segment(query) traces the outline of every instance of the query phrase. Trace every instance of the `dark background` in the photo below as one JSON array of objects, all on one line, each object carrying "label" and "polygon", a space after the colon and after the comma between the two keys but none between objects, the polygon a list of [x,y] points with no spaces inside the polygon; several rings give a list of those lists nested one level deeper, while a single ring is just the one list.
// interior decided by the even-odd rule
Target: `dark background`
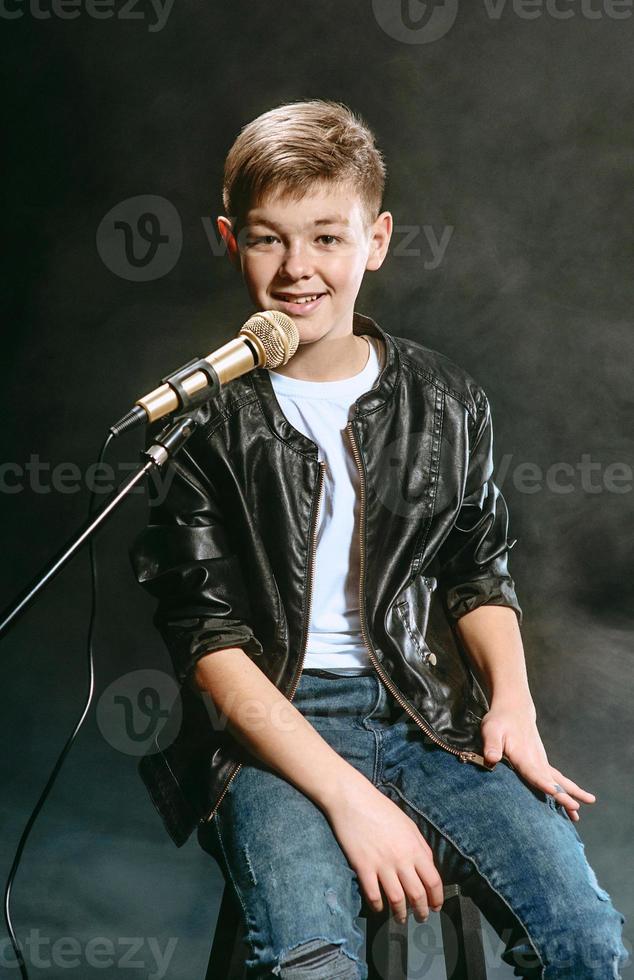
[{"label": "dark background", "polygon": [[[150,4],[101,20],[82,5],[75,20],[27,4],[3,24],[8,173],[4,206],[7,249],[2,269],[6,311],[2,441],[3,527],[2,597],[7,604],[83,521],[88,504],[85,476],[109,425],[169,370],[233,337],[252,310],[239,278],[206,233],[203,221],[222,212],[220,190],[224,156],[242,124],[281,102],[316,97],[339,99],[360,113],[375,131],[390,172],[385,204],[394,214],[396,229],[390,254],[379,273],[368,274],[356,306],[389,331],[442,351],[470,371],[492,400],[498,480],[509,505],[515,547],[509,559],[524,612],[523,638],[540,731],[552,763],[598,799],[581,810],[580,832],[600,882],[627,917],[626,944],[631,948],[634,895],[631,880],[631,738],[632,370],[632,8],[570,2],[566,20],[545,9],[463,3],[453,24],[432,42],[399,20],[397,2],[243,2],[206,5],[178,0],[160,30]],[[81,967],[32,970],[33,976],[115,976],[120,971],[87,965],[86,944],[97,936],[111,937],[117,959],[127,951],[123,936],[143,939],[135,976],[151,975],[150,936],[164,949],[171,936],[178,940],[167,975],[173,980],[203,976],[219,899],[221,874],[193,837],[179,850],[170,842],[136,772],[137,757],[113,744],[120,721],[104,692],[115,680],[132,697],[136,669],[170,670],[169,658],[151,624],[152,603],[133,580],[126,548],[145,520],[145,497],[135,494],[97,539],[101,582],[96,643],[95,703],[73,749],[29,840],[14,888],[13,919],[21,938],[34,928],[50,943],[63,936],[79,939]],[[85,645],[89,608],[88,561],[84,549],[2,642],[3,871],[6,878],[20,833],[63,743],[80,715],[88,684]],[[132,226],[136,197],[157,194],[176,209],[162,217],[164,270],[137,282],[116,235],[97,234],[101,221],[115,206]],[[108,455],[118,482],[138,458],[143,433],[123,435]],[[451,230],[444,258],[435,268],[427,239]],[[32,456],[45,468],[37,479],[23,468]],[[381,15],[393,7],[390,34]],[[409,15],[421,17],[422,7],[412,0]]]}]

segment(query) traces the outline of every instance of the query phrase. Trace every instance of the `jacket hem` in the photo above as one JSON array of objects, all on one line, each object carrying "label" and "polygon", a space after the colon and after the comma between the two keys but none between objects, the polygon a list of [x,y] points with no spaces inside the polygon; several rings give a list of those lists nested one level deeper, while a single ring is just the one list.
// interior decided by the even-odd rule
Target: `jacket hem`
[{"label": "jacket hem", "polygon": [[181,847],[190,837],[198,822],[198,817],[175,781],[162,753],[158,752],[152,755],[144,756],[138,764],[138,771],[144,783],[152,802],[162,819],[168,834],[176,847]]}]

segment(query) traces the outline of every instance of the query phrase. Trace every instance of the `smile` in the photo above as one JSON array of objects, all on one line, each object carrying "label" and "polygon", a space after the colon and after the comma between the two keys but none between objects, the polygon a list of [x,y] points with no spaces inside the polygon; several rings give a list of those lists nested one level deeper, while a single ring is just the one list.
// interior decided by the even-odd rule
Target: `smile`
[{"label": "smile", "polygon": [[279,292],[274,294],[274,298],[285,308],[290,312],[296,313],[300,311],[305,312],[309,312],[316,308],[326,294],[320,293],[297,295]]}]

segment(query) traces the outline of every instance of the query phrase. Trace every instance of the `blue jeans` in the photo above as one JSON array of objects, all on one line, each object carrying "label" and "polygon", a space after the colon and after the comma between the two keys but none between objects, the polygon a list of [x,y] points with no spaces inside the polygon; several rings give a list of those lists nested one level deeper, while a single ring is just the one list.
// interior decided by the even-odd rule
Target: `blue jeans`
[{"label": "blue jeans", "polygon": [[[323,737],[343,757],[410,816],[433,851],[434,862],[445,885],[459,883],[505,943],[501,959],[514,967],[514,976],[558,980],[616,980],[630,957],[622,942],[623,914],[616,910],[585,857],[583,841],[563,807],[554,798],[532,787],[503,761],[490,772],[466,762],[436,746],[402,710],[374,672],[353,676],[303,671],[293,703]],[[358,880],[321,809],[299,790],[254,758],[254,765],[244,765],[232,782],[213,820],[198,829],[198,843],[217,860],[242,909],[248,978],[288,980],[367,980],[367,968],[363,954],[364,934],[357,921],[362,901]]]}]

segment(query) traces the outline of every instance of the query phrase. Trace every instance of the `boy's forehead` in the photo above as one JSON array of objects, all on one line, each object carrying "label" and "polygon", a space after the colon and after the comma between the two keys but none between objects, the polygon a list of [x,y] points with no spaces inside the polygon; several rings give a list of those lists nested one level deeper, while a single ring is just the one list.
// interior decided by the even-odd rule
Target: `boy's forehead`
[{"label": "boy's forehead", "polygon": [[299,227],[318,224],[330,224],[334,223],[348,225],[354,224],[362,212],[362,202],[352,187],[314,187],[301,196],[282,191],[264,192],[256,204],[248,209],[246,217],[248,223],[254,224],[260,221],[275,220]]}]

